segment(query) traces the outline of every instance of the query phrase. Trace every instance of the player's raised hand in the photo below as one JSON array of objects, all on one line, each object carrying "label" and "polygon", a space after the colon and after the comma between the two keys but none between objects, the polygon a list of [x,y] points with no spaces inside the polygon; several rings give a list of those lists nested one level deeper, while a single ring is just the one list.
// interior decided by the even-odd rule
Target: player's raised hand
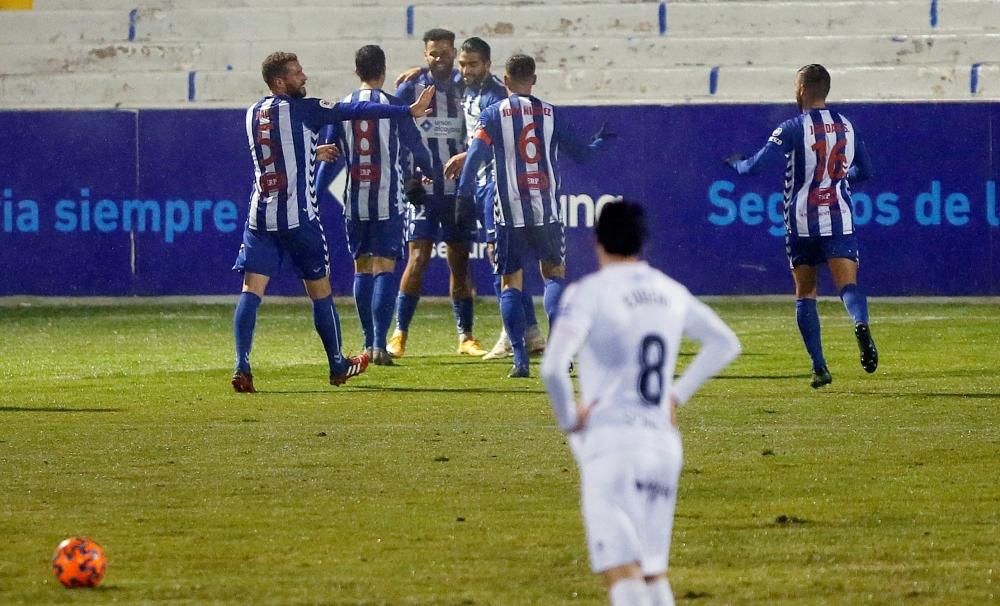
[{"label": "player's raised hand", "polygon": [[420,75],[422,68],[418,67],[410,67],[398,75],[393,84],[398,88],[403,82],[415,80]]},{"label": "player's raised hand", "polygon": [[459,180],[467,156],[467,152],[461,152],[449,158],[444,167],[444,174],[445,178],[453,180]]},{"label": "player's raised hand", "polygon": [[410,105],[410,110],[411,114],[415,119],[429,114],[431,110],[430,106],[435,94],[435,86],[429,86],[423,90],[420,96],[414,104]]},{"label": "player's raised hand", "polygon": [[723,159],[723,162],[730,167],[735,169],[737,164],[745,159],[745,156],[741,154],[733,154]]},{"label": "player's raised hand", "polygon": [[336,144],[325,144],[316,146],[316,157],[317,161],[329,162],[333,162],[339,157],[340,153],[339,149]]}]

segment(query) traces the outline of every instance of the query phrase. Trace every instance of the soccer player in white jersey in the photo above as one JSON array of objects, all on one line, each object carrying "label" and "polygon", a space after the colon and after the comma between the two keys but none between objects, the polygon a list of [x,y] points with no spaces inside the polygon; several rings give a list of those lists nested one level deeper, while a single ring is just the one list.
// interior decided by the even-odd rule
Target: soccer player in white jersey
[{"label": "soccer player in white jersey", "polygon": [[262,65],[262,77],[272,93],[248,108],[246,118],[248,144],[255,171],[249,215],[234,270],[243,274],[243,288],[234,316],[236,366],[231,383],[236,392],[251,393],[256,392],[250,365],[250,354],[258,309],[270,278],[278,274],[284,262],[289,260],[301,278],[313,303],[314,324],[327,353],[331,384],[340,385],[367,368],[368,358],[365,354],[350,358],[343,357],[339,319],[333,302],[329,278],[329,258],[316,200],[317,143],[320,129],[343,120],[391,118],[395,116],[424,116],[434,92],[431,87],[410,107],[369,103],[337,103],[306,97],[306,77],[295,54],[278,52],[267,56]]},{"label": "soccer player in white jersey", "polygon": [[[405,194],[422,197],[424,192],[420,179],[412,178],[404,182],[401,161],[406,152],[412,155],[414,163],[425,175],[433,174],[430,158],[412,117],[405,116],[397,120],[355,120],[328,127],[323,140],[336,140],[347,161],[347,177],[343,199],[348,247],[355,261],[354,296],[365,342],[364,346],[375,365],[392,365],[392,357],[387,351],[387,334],[391,324],[398,290],[394,273],[396,261],[403,258]],[[381,90],[385,80],[386,60],[384,51],[374,44],[360,47],[355,56],[356,71],[362,86],[344,99],[344,103],[364,101],[403,105],[403,101]],[[322,188],[324,179],[332,175],[334,166],[326,163],[318,180]]]},{"label": "soccer player in white jersey", "polygon": [[[570,286],[562,299],[558,320],[552,331],[540,370],[560,428],[567,434],[581,473],[582,510],[592,570],[603,576],[612,606],[662,606],[675,604],[667,577],[669,549],[682,459],[681,438],[676,425],[675,407],[688,401],[697,389],[741,352],[738,338],[711,309],[697,300],[681,285],[639,259],[646,231],[642,206],[632,202],[613,202],[604,206],[595,227],[600,270]],[[700,351],[675,383],[674,375],[683,336],[701,343]],[[576,398],[567,367],[575,356],[578,366],[580,395]]]},{"label": "soccer player in white jersey", "polygon": [[451,157],[465,150],[465,123],[461,105],[462,85],[453,66],[456,56],[454,32],[437,28],[426,31],[423,39],[427,69],[422,69],[415,79],[404,81],[396,91],[396,96],[410,104],[425,88],[432,87],[436,90],[430,114],[417,122],[434,168],[433,183],[427,185],[426,197],[420,201],[410,200],[407,219],[408,260],[402,276],[396,307],[396,327],[386,349],[396,358],[404,356],[411,323],[421,295],[424,274],[430,261],[432,248],[435,242],[445,241],[450,275],[450,291],[458,335],[458,354],[481,356],[486,353],[474,335],[474,291],[469,264],[471,245],[476,239],[476,224],[457,224],[453,211],[456,181],[444,177],[444,166]]},{"label": "soccer player in white jersey", "polygon": [[878,365],[878,352],[871,334],[866,296],[857,284],[859,250],[853,218],[851,184],[871,178],[872,170],[868,153],[854,124],[845,115],[825,105],[831,82],[829,73],[822,65],[810,64],[799,69],[795,81],[797,103],[801,114],[778,125],[762,148],[750,159],[734,154],[725,161],[741,174],[756,174],[786,159],[784,216],[786,229],[786,250],[795,284],[797,325],[812,361],[813,377],[810,385],[817,389],[833,381],[823,353],[819,316],[816,307],[818,269],[824,263],[828,266],[841,299],[853,322],[862,368],[869,373],[875,372]]},{"label": "soccer player in white jersey", "polygon": [[463,168],[456,201],[456,214],[475,216],[475,205],[472,197],[479,167],[495,159],[495,189],[496,245],[494,255],[494,274],[501,276],[502,291],[500,297],[501,316],[513,350],[514,358],[510,378],[525,378],[530,376],[525,340],[525,318],[523,300],[523,262],[528,253],[538,260],[540,272],[545,281],[543,302],[551,328],[555,319],[565,276],[565,237],[557,194],[556,159],[562,153],[581,163],[587,162],[604,143],[599,132],[588,144],[580,139],[555,107],[531,94],[536,79],[534,58],[516,53],[506,61],[504,81],[509,97],[483,110]]}]

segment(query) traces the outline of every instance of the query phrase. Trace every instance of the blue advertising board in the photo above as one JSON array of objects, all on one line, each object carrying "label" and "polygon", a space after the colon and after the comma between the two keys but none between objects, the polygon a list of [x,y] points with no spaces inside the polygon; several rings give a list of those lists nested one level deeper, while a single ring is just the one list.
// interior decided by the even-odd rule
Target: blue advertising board
[{"label": "blue advertising board", "polygon": [[[0,295],[130,295],[223,294],[238,292],[241,278],[230,270],[240,242],[252,177],[242,110],[160,110],[0,112],[9,129],[7,143],[0,150]],[[652,232],[646,255],[650,262],[688,285],[695,294],[776,294],[792,290],[783,247],[782,173],[740,178],[720,160],[733,153],[751,154],[764,143],[775,126],[796,112],[792,104],[566,107],[563,114],[580,134],[592,132],[606,120],[619,135],[588,167],[561,160],[560,200],[565,210],[568,270],[571,278],[595,269],[590,228],[601,205],[619,195],[642,201],[649,210]],[[840,104],[836,107],[853,119],[872,156],[876,176],[855,189],[855,210],[861,249],[861,280],[871,295],[1000,295],[1000,103]],[[331,250],[334,292],[349,295],[353,277],[338,202],[329,191],[319,200]],[[425,295],[447,295],[447,266],[442,258],[434,259],[426,276]],[[480,248],[473,252],[477,288],[482,295],[492,292],[490,271]],[[272,282],[271,294],[300,294],[303,289],[290,273]],[[528,289],[540,292],[537,280]]]}]

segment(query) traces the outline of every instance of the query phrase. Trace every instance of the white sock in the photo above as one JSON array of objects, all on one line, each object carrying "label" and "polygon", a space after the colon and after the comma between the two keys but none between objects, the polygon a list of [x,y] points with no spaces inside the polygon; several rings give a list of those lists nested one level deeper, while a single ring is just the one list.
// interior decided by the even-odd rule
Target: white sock
[{"label": "white sock", "polygon": [[611,606],[651,606],[645,583],[642,579],[627,578],[620,580],[610,587],[608,591]]},{"label": "white sock", "polygon": [[654,581],[646,584],[647,591],[651,601],[650,602],[651,606],[675,606],[675,602],[669,582],[665,577],[660,577]]}]

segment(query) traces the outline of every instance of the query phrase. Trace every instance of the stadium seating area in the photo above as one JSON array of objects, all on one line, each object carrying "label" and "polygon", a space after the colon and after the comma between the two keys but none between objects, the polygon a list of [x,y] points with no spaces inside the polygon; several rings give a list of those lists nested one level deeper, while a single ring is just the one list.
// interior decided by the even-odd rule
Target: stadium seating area
[{"label": "stadium seating area", "polygon": [[0,10],[0,104],[6,108],[99,107],[238,107],[264,92],[258,69],[261,59],[274,49],[297,51],[310,78],[310,95],[337,96],[353,88],[353,51],[364,43],[378,43],[387,50],[391,73],[422,62],[421,32],[437,25],[455,30],[459,39],[478,34],[493,45],[496,64],[516,50],[534,55],[539,62],[539,93],[557,103],[687,103],[788,101],[794,68],[809,62],[823,62],[833,72],[836,99],[847,100],[1000,100],[1000,3],[995,0],[771,0],[673,0],[666,2],[608,2],[576,0],[535,0],[503,3],[480,0],[435,0],[411,5],[387,0],[293,0],[277,11],[265,0],[145,0],[91,0],[83,10],[75,0],[34,0],[32,10]]}]

